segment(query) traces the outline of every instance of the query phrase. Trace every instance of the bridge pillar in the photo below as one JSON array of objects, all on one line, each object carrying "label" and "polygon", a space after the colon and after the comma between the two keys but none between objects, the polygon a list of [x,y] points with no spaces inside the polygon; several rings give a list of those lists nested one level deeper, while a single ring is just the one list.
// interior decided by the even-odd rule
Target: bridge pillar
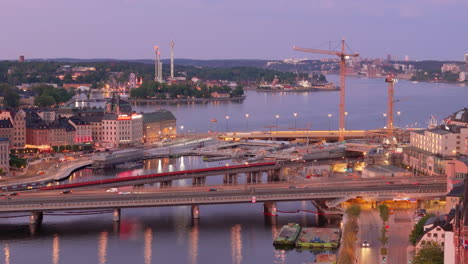
[{"label": "bridge pillar", "polygon": [[168,180],[170,181],[161,181],[160,184],[160,188],[164,188],[171,187],[172,185],[172,181]]},{"label": "bridge pillar", "polygon": [[199,205],[192,205],[191,207],[192,219],[198,219],[200,218]]},{"label": "bridge pillar", "polygon": [[115,208],[113,211],[113,221],[115,222],[119,222],[120,220],[121,211],[120,208]]},{"label": "bridge pillar", "polygon": [[420,209],[424,209],[425,207],[425,201],[423,200],[417,200],[417,208]]},{"label": "bridge pillar", "polygon": [[265,202],[264,205],[264,213],[271,216],[277,216],[277,211],[276,202]]},{"label": "bridge pillar", "polygon": [[192,181],[192,185],[195,186],[201,186],[205,185],[206,181],[206,177],[193,177]]},{"label": "bridge pillar", "polygon": [[247,183],[251,183],[252,181],[252,179],[253,175],[252,177],[253,173],[251,172],[245,174],[246,176],[246,181]]},{"label": "bridge pillar", "polygon": [[225,174],[223,178],[223,183],[226,184],[237,184],[237,174]]},{"label": "bridge pillar", "polygon": [[269,170],[268,173],[268,180],[269,182],[278,181],[280,180],[281,170],[282,169],[272,169],[274,170]]},{"label": "bridge pillar", "polygon": [[32,225],[41,225],[42,223],[43,217],[43,213],[41,212],[31,212],[30,219],[29,218],[29,223]]}]

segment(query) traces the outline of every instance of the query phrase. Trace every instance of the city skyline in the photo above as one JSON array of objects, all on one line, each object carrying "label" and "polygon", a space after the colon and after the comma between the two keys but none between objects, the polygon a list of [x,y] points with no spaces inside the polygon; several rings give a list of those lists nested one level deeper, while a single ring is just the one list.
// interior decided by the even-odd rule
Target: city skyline
[{"label": "city skyline", "polygon": [[465,47],[468,38],[456,30],[468,21],[463,14],[468,4],[458,0],[418,0],[410,2],[399,0],[389,3],[382,1],[361,0],[357,1],[321,0],[311,2],[299,0],[294,3],[283,1],[257,1],[252,3],[243,0],[234,2],[209,0],[158,2],[143,0],[101,1],[97,2],[85,0],[72,7],[67,1],[46,0],[39,3],[29,0],[0,3],[0,23],[6,25],[0,31],[5,38],[0,53],[0,60],[17,59],[20,54],[28,58],[80,58],[151,59],[153,45],[161,46],[161,58],[170,58],[170,43],[173,39],[177,44],[175,58],[204,59],[268,59],[299,58],[320,59],[324,56],[299,54],[291,49],[293,45],[306,47],[328,49],[328,41],[345,38],[353,50],[365,57],[386,57],[387,53],[402,59],[407,55],[410,59],[461,60],[468,51]]}]

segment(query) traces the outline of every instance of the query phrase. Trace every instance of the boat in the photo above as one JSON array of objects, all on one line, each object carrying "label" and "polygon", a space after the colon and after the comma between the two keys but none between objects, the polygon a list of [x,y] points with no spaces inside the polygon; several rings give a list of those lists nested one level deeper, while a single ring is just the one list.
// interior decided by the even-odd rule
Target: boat
[{"label": "boat", "polygon": [[294,223],[290,223],[288,224],[283,226],[280,231],[276,238],[274,240],[273,244],[275,245],[286,246],[291,245],[289,246],[294,246],[299,235],[301,230],[301,226],[298,224]]},{"label": "boat", "polygon": [[333,249],[338,248],[341,235],[341,230],[338,228],[302,228],[302,229],[297,239],[296,243],[296,247],[301,248],[331,248]]}]

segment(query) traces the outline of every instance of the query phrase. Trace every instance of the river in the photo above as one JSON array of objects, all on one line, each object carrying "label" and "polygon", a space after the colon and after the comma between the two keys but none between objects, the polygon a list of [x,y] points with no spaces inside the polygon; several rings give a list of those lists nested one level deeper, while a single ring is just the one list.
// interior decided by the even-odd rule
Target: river
[{"label": "river", "polygon": [[[27,217],[0,219],[0,245],[3,249],[0,258],[2,263],[100,263],[194,263],[305,263],[314,261],[314,253],[307,251],[293,251],[276,250],[271,244],[281,225],[296,221],[304,226],[317,226],[316,215],[305,213],[281,213],[272,224],[271,218],[263,215],[262,203],[251,204],[200,206],[201,218],[196,222],[192,221],[189,207],[173,207],[130,209],[122,209],[122,222],[113,225],[111,213],[84,215],[45,215],[42,227],[34,236],[30,235]],[[166,105],[160,106],[172,111],[178,120],[179,133],[233,130],[302,129],[320,130],[337,129],[339,92],[277,93],[246,91],[247,99],[241,103],[215,103]],[[395,98],[401,101],[395,103],[395,111],[400,111],[400,115],[395,115],[395,125],[403,127],[425,127],[431,114],[440,119],[466,106],[468,87],[451,84],[435,83],[413,83],[400,80],[395,87]],[[386,83],[381,79],[369,79],[347,78],[347,117],[346,122],[348,129],[369,129],[383,127],[386,123],[383,115],[386,111],[387,90]],[[84,169],[74,174],[70,181],[80,181],[100,178],[117,177],[144,173],[188,169],[203,166],[217,166],[226,162],[205,163],[198,157],[185,157],[177,159],[159,159],[146,161],[139,167],[132,169],[117,169],[100,172]],[[309,202],[278,203],[278,209],[282,211],[315,210]],[[147,112],[161,107],[153,105],[138,105],[133,108],[139,112]],[[208,184],[220,184],[221,178],[209,179]],[[328,76],[333,81],[337,81],[336,76]],[[179,180],[178,185],[190,184]],[[219,122],[210,122],[215,117]],[[244,117],[247,112],[250,118]],[[292,113],[297,113],[296,119]]]}]

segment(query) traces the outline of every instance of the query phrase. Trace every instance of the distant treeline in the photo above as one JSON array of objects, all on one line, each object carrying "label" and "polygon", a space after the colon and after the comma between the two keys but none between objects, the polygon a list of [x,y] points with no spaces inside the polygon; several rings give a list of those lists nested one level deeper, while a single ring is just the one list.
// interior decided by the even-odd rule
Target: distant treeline
[{"label": "distant treeline", "polygon": [[[86,83],[90,84],[94,87],[99,87],[108,80],[111,75],[115,77],[117,82],[124,83],[128,82],[130,73],[135,73],[138,77],[142,77],[144,81],[154,80],[154,65],[136,62],[119,61],[95,62],[75,62],[71,63],[55,61],[28,61],[21,63],[14,61],[0,61],[0,83],[7,83],[11,85],[18,85],[22,83],[52,83],[60,85],[64,83]],[[276,75],[281,82],[292,83],[299,75],[294,73],[254,67],[242,67],[220,68],[189,66],[175,65],[176,76],[181,76],[185,77],[189,80],[193,77],[197,77],[203,80],[225,80],[239,82],[257,82],[264,81],[271,82]],[[97,71],[90,71],[76,77],[76,80],[72,79],[72,68],[81,66],[90,67],[95,67]],[[165,77],[169,76],[169,66],[165,64],[163,67],[163,74]],[[70,68],[62,68],[67,64]],[[57,77],[62,76],[62,80]]]}]

